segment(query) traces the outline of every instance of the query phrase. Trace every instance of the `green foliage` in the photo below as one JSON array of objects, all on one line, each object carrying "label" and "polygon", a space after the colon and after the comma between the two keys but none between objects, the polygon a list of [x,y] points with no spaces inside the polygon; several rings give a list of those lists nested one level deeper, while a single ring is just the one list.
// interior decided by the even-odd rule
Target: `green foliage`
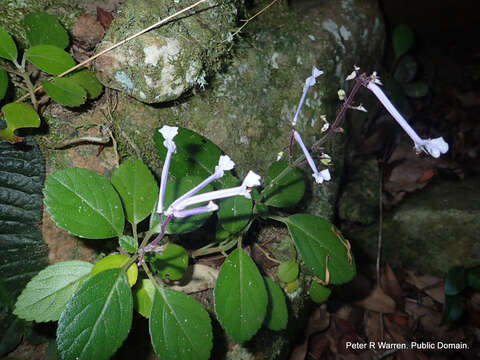
[{"label": "green foliage", "polygon": [[26,320],[33,320],[37,322],[57,321],[70,298],[77,289],[86,279],[92,269],[93,265],[87,262],[81,261],[66,261],[53,264],[49,266],[37,274],[27,285],[17,300],[15,307],[14,314]]},{"label": "green foliage", "polygon": [[132,254],[136,252],[138,248],[138,240],[137,240],[131,236],[125,235],[121,235],[119,238],[119,244],[122,249],[127,252]]},{"label": "green foliage", "polygon": [[90,278],[73,296],[68,303],[59,320],[57,332],[57,347],[62,359],[94,359],[98,360],[109,359],[121,345],[130,330],[132,321],[133,303],[131,291],[125,273],[120,269],[109,269]]},{"label": "green foliage", "polygon": [[281,263],[278,268],[278,277],[281,282],[288,283],[294,281],[298,276],[299,272],[299,268],[298,264],[293,261],[288,261]]},{"label": "green foliage", "polygon": [[121,164],[115,171],[112,177],[112,183],[119,194],[124,206],[127,220],[132,224],[136,225],[150,214],[154,205],[159,189],[157,184],[152,174],[145,164],[137,159],[129,159]]},{"label": "green foliage", "polygon": [[10,35],[1,27],[0,28],[0,57],[12,61],[16,61],[18,56],[17,48],[14,41]]},{"label": "green foliage", "polygon": [[149,320],[149,329],[153,347],[156,354],[161,358],[175,360],[196,360],[209,359],[212,346],[212,329],[209,315],[201,305],[190,297],[183,293],[161,287],[157,287],[155,293]]},{"label": "green foliage", "polygon": [[464,304],[463,297],[459,294],[455,295],[445,295],[444,303],[443,306],[441,323],[442,325],[454,323],[460,319],[464,312]]},{"label": "green foliage", "polygon": [[54,16],[44,12],[35,12],[29,14],[25,17],[24,22],[26,29],[26,35],[30,46],[43,45],[52,45],[65,50],[69,43],[69,37],[66,31]]},{"label": "green foliage", "polygon": [[124,216],[121,201],[110,182],[103,177],[89,170],[80,168],[68,168],[51,173],[45,183],[44,191],[46,208],[57,225],[78,236],[93,239],[108,238],[121,235],[124,227]]},{"label": "green foliage", "polygon": [[67,106],[74,107],[82,105],[86,101],[87,97],[87,93],[84,88],[79,85],[75,82],[69,79],[63,78],[56,78],[51,81],[42,81],[42,85],[46,93],[54,100],[63,105]]},{"label": "green foliage", "polygon": [[19,138],[15,135],[14,131],[20,128],[35,127],[40,127],[40,120],[39,116],[35,110],[29,105],[24,103],[10,103],[3,106],[1,110],[5,119],[7,123],[7,128],[0,130],[0,137],[10,142],[16,142]]},{"label": "green foliage", "polygon": [[467,275],[464,266],[456,266],[449,269],[445,281],[445,295],[456,295],[463,291],[467,284]]},{"label": "green foliage", "polygon": [[[219,209],[217,212],[218,221],[222,228],[226,230],[231,234],[239,232],[245,228],[250,221],[252,216],[253,203],[251,199],[248,199],[243,196],[236,196],[234,197],[226,198],[219,201]],[[227,187],[234,187],[240,185],[240,181],[233,177],[225,180]]]},{"label": "green foliage", "polygon": [[416,77],[418,70],[418,63],[412,55],[406,54],[408,55],[403,56],[395,68],[394,75],[395,80],[401,83],[408,83],[412,81]]},{"label": "green foliage", "polygon": [[6,71],[4,69],[0,68],[0,100],[2,100],[6,94],[8,87],[8,75]]},{"label": "green foliage", "polygon": [[267,311],[265,319],[265,325],[270,329],[276,331],[286,329],[288,320],[288,312],[285,297],[282,290],[275,282],[265,276],[264,278],[268,296],[268,302]]},{"label": "green foliage", "polygon": [[268,300],[265,283],[256,266],[247,254],[241,249],[237,248],[227,257],[222,266],[215,285],[214,294],[215,312],[220,323],[229,335],[237,342],[242,343],[250,339],[258,330],[262,324],[265,318]]},{"label": "green foliage", "polygon": [[[113,254],[103,258],[96,263],[92,269],[91,274],[92,276],[109,269],[121,268],[129,261],[130,257],[126,255],[117,254]],[[128,268],[126,272],[127,279],[130,286],[131,287],[136,283],[138,275],[138,270],[137,266],[133,262]]]},{"label": "green foliage", "polygon": [[410,26],[404,24],[400,24],[395,27],[393,31],[393,46],[396,58],[399,58],[407,52],[413,47],[415,40],[413,31]]},{"label": "green foliage", "polygon": [[331,223],[319,217],[307,214],[295,214],[283,220],[288,228],[293,241],[305,264],[314,275],[323,280],[325,279],[327,257],[328,255],[328,268],[330,275],[330,284],[342,284],[351,280],[356,272],[353,256],[351,253],[352,264],[349,263],[349,253],[344,239],[338,237],[341,236]]},{"label": "green foliage", "polygon": [[160,253],[147,253],[145,257],[146,261],[150,264],[152,272],[153,272],[158,276],[163,279],[177,280],[182,277],[188,265],[188,255],[185,249],[178,245],[170,243],[166,246],[165,250]]},{"label": "green foliage", "polygon": [[290,169],[287,175],[275,183],[273,187],[269,186],[272,180],[288,167],[288,161],[279,161],[273,163],[268,170],[265,182],[265,189],[262,194],[266,205],[276,207],[289,207],[298,203],[303,197],[305,190],[305,182],[304,177],[301,171],[295,168]]},{"label": "green foliage", "polygon": [[155,286],[151,279],[142,279],[136,287],[134,294],[134,307],[140,314],[146,318],[150,317],[151,308],[153,300],[155,293]]},{"label": "green foliage", "polygon": [[81,68],[83,69],[78,70],[73,73],[66,76],[66,78],[71,80],[79,85],[86,90],[89,99],[94,99],[98,97],[102,92],[103,87],[93,72],[85,68]]},{"label": "green foliage", "polygon": [[44,72],[54,75],[59,75],[75,65],[74,59],[65,51],[53,45],[38,45],[30,48],[24,54],[25,59],[27,60]]},{"label": "green foliage", "polygon": [[330,297],[331,291],[329,288],[322,285],[315,281],[313,281],[309,290],[309,294],[312,300],[316,303],[322,303],[328,300],[329,295]]},{"label": "green foliage", "polygon": [[469,269],[468,268],[467,275],[467,285],[477,291],[480,290],[480,266],[476,266]]}]

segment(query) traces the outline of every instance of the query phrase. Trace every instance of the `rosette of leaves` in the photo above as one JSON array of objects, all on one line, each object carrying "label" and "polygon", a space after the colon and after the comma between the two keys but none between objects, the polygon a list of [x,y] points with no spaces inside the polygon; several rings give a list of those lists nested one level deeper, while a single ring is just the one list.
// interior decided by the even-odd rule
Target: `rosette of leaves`
[{"label": "rosette of leaves", "polygon": [[[96,99],[102,93],[102,86],[95,76],[89,69],[83,68],[65,77],[61,77],[65,72],[75,66],[76,62],[66,50],[70,42],[68,34],[55,17],[44,12],[35,12],[27,15],[24,20],[27,38],[29,46],[23,54],[20,61],[18,50],[12,36],[4,29],[0,27],[0,57],[9,61],[10,67],[0,70],[0,101],[4,98],[10,85],[8,71],[13,76],[18,76],[22,78],[26,89],[29,94],[34,106],[20,103],[7,103],[0,109],[7,124],[6,128],[0,130],[0,137],[12,143],[23,140],[15,131],[22,128],[35,127],[40,126],[40,118],[36,110],[36,87],[41,85],[43,89],[52,99],[65,106],[74,107],[82,105],[89,99]],[[34,84],[30,73],[26,66],[27,61],[43,72],[54,77],[39,76],[39,83]]]}]

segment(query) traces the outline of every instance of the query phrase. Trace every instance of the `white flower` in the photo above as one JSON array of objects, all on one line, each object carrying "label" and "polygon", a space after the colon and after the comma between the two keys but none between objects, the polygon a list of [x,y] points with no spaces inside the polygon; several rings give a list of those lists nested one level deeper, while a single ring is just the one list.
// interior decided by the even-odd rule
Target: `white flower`
[{"label": "white flower", "polygon": [[331,180],[331,176],[329,171],[330,170],[327,169],[323,170],[318,173],[313,173],[313,177],[315,178],[316,183],[323,183],[323,181],[327,181]]},{"label": "white flower", "polygon": [[444,141],[443,137],[439,137],[439,138],[423,140],[424,144],[415,144],[415,147],[417,151],[423,151],[429,153],[432,157],[437,158],[442,154],[446,153],[449,149],[449,144]]},{"label": "white flower", "polygon": [[313,178],[314,176],[316,182],[321,184],[324,180],[327,181],[331,179],[328,169],[322,170],[320,173],[318,170],[308,150],[304,144],[302,139],[297,131],[294,131],[294,137],[300,146],[305,156],[305,157],[313,172]]},{"label": "white flower", "polygon": [[165,140],[163,143],[167,150],[166,156],[162,170],[161,180],[160,184],[159,197],[157,208],[157,213],[161,214],[163,211],[163,204],[168,173],[172,154],[176,152],[176,146],[174,142],[173,143],[173,138],[177,135],[178,131],[178,127],[173,127],[165,125],[158,131],[161,133]]},{"label": "white flower", "polygon": [[319,76],[324,73],[320,69],[319,71],[316,67],[312,67],[312,75],[305,80],[305,83],[302,95],[293,120],[292,121],[292,125],[295,126],[296,124],[299,113],[302,107],[307,93],[310,86],[313,86],[316,82],[315,78]]}]

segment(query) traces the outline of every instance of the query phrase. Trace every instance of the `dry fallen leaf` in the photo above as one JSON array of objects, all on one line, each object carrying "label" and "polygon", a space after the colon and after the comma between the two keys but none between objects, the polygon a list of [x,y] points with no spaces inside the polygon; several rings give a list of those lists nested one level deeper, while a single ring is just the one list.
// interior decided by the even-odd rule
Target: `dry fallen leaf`
[{"label": "dry fallen leaf", "polygon": [[398,280],[390,266],[387,263],[383,269],[383,276],[381,276],[381,281],[382,289],[384,289],[385,293],[391,297],[395,302],[399,309],[403,309],[405,301],[402,289]]},{"label": "dry fallen leaf", "polygon": [[184,276],[181,280],[175,282],[175,285],[169,287],[172,289],[183,292],[188,294],[203,291],[212,288],[214,288],[216,280],[218,276],[219,270],[205,265],[199,264],[193,264],[195,265],[189,266]]},{"label": "dry fallen leaf", "polygon": [[374,311],[382,313],[394,313],[396,306],[395,301],[389,296],[384,293],[382,289],[377,285],[370,294],[365,298],[361,300],[356,302],[356,304],[368,310]]},{"label": "dry fallen leaf", "polygon": [[78,18],[72,30],[72,33],[75,39],[78,46],[86,50],[90,50],[94,48],[98,42],[102,40],[105,34],[105,31],[102,25],[94,18],[90,14],[86,13]]},{"label": "dry fallen leaf", "polygon": [[405,281],[410,284],[414,286],[419,290],[425,293],[438,302],[443,304],[445,295],[444,290],[444,283],[443,279],[436,277],[428,275],[418,276],[413,271],[405,270],[406,276]]}]

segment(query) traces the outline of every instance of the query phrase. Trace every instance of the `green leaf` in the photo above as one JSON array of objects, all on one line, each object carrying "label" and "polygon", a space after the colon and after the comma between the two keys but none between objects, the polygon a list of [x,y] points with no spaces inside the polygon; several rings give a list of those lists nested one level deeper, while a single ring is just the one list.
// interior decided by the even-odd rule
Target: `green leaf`
[{"label": "green leaf", "polygon": [[265,325],[270,329],[276,331],[286,329],[288,320],[288,314],[287,307],[284,294],[280,287],[276,283],[270,279],[266,277],[264,277],[266,287],[268,296],[268,300],[267,313],[265,319]]},{"label": "green leaf", "polygon": [[56,321],[58,320],[67,303],[73,294],[89,274],[93,266],[91,263],[80,261],[67,261],[55,263],[49,266],[36,275],[27,285],[17,300],[15,307],[14,314],[26,320],[33,320],[37,322]]},{"label": "green leaf", "polygon": [[1,101],[4,97],[7,91],[8,87],[8,75],[6,71],[4,69],[0,68],[0,99]]},{"label": "green leaf", "polygon": [[268,170],[265,184],[265,188],[262,194],[266,205],[276,207],[289,207],[298,203],[303,197],[305,190],[305,182],[304,177],[301,171],[295,168],[291,169],[286,176],[285,176],[272,187],[269,186],[272,180],[289,166],[287,161],[273,162]]},{"label": "green leaf", "polygon": [[[179,127],[178,132],[174,139],[175,144],[177,149],[176,153],[172,156],[169,170],[169,174],[176,178],[187,176],[197,176],[203,179],[209,176],[214,172],[215,166],[217,166],[221,151],[216,145],[206,138],[193,131]],[[164,161],[167,151],[163,143],[165,140],[157,128],[154,133],[154,137],[155,147],[159,156],[160,161]]]},{"label": "green leaf", "polygon": [[445,281],[445,295],[456,295],[460,293],[466,287],[467,283],[467,274],[463,266],[456,266],[449,269]]},{"label": "green leaf", "polygon": [[151,308],[155,292],[155,286],[150,279],[142,279],[140,282],[140,286],[136,287],[134,294],[134,307],[140,314],[146,318],[150,317]]},{"label": "green leaf", "polygon": [[43,158],[33,139],[26,138],[23,146],[19,147],[0,140],[0,211],[0,335],[0,357],[14,349],[23,335],[26,322],[14,316],[11,311],[18,295],[30,279],[48,264],[48,248],[42,240],[42,236],[39,228],[42,218],[42,189],[45,171]]},{"label": "green leaf", "polygon": [[133,307],[132,294],[125,273],[120,269],[109,269],[92,277],[74,294],[62,314],[58,323],[57,334],[57,347],[60,354],[63,359],[96,360],[109,359],[121,345],[129,333],[132,321]]},{"label": "green leaf", "polygon": [[43,45],[53,45],[59,48],[64,49],[69,45],[69,37],[66,31],[54,16],[44,12],[35,12],[26,15],[24,22],[26,29],[26,35],[30,46]]},{"label": "green leaf", "polygon": [[14,131],[20,128],[33,127],[40,127],[40,118],[37,112],[30,105],[23,103],[10,103],[3,106],[1,110],[3,113],[5,120],[7,124],[7,128],[0,130],[0,137],[12,143],[17,142],[22,140],[23,138],[19,137],[14,134]]},{"label": "green leaf", "polygon": [[[248,199],[243,196],[234,196],[236,197],[225,198],[218,202],[219,208],[217,212],[218,220],[220,225],[231,234],[239,232],[247,226],[252,216],[253,204],[252,200]],[[239,186],[240,182],[237,178],[232,177],[226,180],[228,187],[232,187]]]},{"label": "green leaf", "polygon": [[299,269],[298,264],[293,261],[287,261],[282,263],[281,263],[278,268],[278,277],[281,282],[288,283],[293,281],[298,277]]},{"label": "green leaf", "polygon": [[463,297],[459,294],[455,295],[445,295],[445,298],[443,306],[442,313],[441,325],[450,324],[455,322],[460,319],[464,312],[464,304]]},{"label": "green leaf", "polygon": [[321,303],[326,302],[331,292],[331,290],[315,281],[313,281],[310,288],[309,293],[312,300],[316,303]]},{"label": "green leaf", "polygon": [[177,360],[209,360],[212,347],[212,331],[210,317],[203,307],[196,301],[183,293],[161,287],[157,287],[155,293],[149,320],[149,329],[153,347],[156,354],[162,359]]},{"label": "green leaf", "polygon": [[163,252],[159,254],[150,252],[145,254],[145,259],[151,266],[151,270],[162,279],[167,278],[171,280],[177,280],[182,277],[188,265],[188,255],[185,249],[178,245],[170,243],[168,244]]},{"label": "green leaf", "polygon": [[250,339],[258,330],[262,324],[266,314],[268,300],[267,293],[264,281],[256,266],[249,256],[241,249],[237,248],[227,257],[221,268],[215,285],[214,294],[215,312],[220,323],[227,333],[238,343],[242,343]]},{"label": "green leaf", "polygon": [[468,269],[467,276],[467,284],[475,290],[480,290],[480,266],[477,266],[472,268]]},{"label": "green leaf", "polygon": [[410,26],[404,24],[400,24],[395,27],[393,31],[393,37],[392,39],[395,56],[398,58],[407,52],[413,47],[415,39],[414,40],[414,35],[413,31]]},{"label": "green leaf", "polygon": [[69,54],[60,48],[52,45],[38,45],[32,47],[26,51],[24,55],[25,59],[29,61],[41,70],[52,75],[58,75],[75,66],[75,61]]},{"label": "green leaf", "polygon": [[283,220],[288,228],[297,249],[306,265],[314,275],[325,281],[326,262],[326,258],[328,254],[328,266],[331,284],[342,284],[351,280],[356,273],[353,255],[351,253],[352,264],[349,264],[349,258],[345,240],[341,236],[331,223],[319,217],[307,214],[295,214]]},{"label": "green leaf", "polygon": [[93,72],[85,68],[83,68],[65,77],[75,82],[79,85],[86,90],[89,99],[94,99],[98,97],[102,93],[103,87]]},{"label": "green leaf", "polygon": [[47,210],[57,225],[75,235],[86,238],[93,239],[108,238],[121,235],[124,227],[124,217],[122,205],[119,197],[110,182],[94,172],[83,168],[66,168],[50,174],[45,183],[44,192],[45,196],[44,200]]},{"label": "green leaf", "polygon": [[[194,176],[186,176],[181,178],[169,181],[166,186],[164,201],[164,207],[165,209],[175,200],[201,182],[204,179]],[[166,228],[166,234],[172,234],[187,233],[195,230],[202,226],[211,215],[212,214],[208,212],[183,218],[174,219],[169,222]],[[206,192],[213,191],[213,186],[210,184],[197,193],[198,194]],[[202,204],[196,204],[186,208],[193,208],[204,205]],[[158,224],[158,216],[155,216],[156,221]]]},{"label": "green leaf", "polygon": [[427,96],[429,91],[429,88],[427,83],[423,81],[419,81],[407,84],[406,85],[405,83],[404,88],[406,95],[412,98],[419,98]]},{"label": "green leaf", "polygon": [[131,236],[125,235],[121,235],[119,238],[119,244],[122,249],[127,252],[132,254],[136,252],[138,248],[138,242],[136,239]]},{"label": "green leaf", "polygon": [[125,209],[127,220],[132,224],[136,225],[147,217],[152,211],[159,189],[154,177],[146,165],[138,159],[130,159],[123,162],[118,169],[116,169],[112,176],[112,184],[119,193]]},{"label": "green leaf", "polygon": [[406,55],[401,59],[395,68],[394,77],[397,81],[404,84],[408,83],[414,79],[418,71],[418,64],[414,57],[410,55]]},{"label": "green leaf", "polygon": [[42,85],[46,93],[54,100],[63,105],[71,107],[75,107],[84,104],[87,98],[87,94],[85,90],[79,85],[73,81],[69,79],[63,78],[56,78],[51,81],[46,80],[42,81]]},{"label": "green leaf", "polygon": [[16,60],[18,56],[17,48],[13,39],[1,26],[0,29],[0,57],[3,58],[8,59],[6,60],[16,61]]},{"label": "green leaf", "polygon": [[[120,268],[127,263],[130,258],[128,255],[117,254],[113,254],[103,258],[94,265],[91,271],[92,276],[109,269]],[[128,282],[131,288],[136,282],[138,277],[138,269],[136,264],[132,263],[129,267],[126,272]]]}]

